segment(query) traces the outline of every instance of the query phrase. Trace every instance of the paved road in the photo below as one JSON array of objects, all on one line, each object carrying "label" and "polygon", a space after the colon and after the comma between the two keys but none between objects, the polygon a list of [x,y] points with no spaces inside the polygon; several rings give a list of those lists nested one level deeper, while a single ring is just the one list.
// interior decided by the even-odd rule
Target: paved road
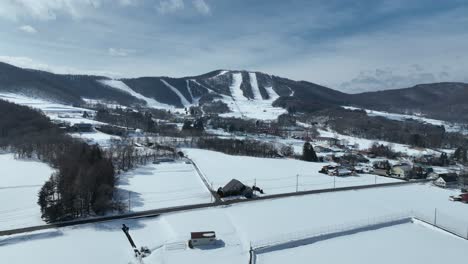
[{"label": "paved road", "polygon": [[134,219],[150,217],[155,217],[165,213],[186,211],[191,210],[214,207],[242,203],[246,203],[290,197],[323,193],[366,189],[388,187],[405,185],[410,184],[425,183],[429,180],[417,180],[419,181],[385,183],[381,184],[367,185],[346,187],[327,189],[305,191],[290,193],[285,193],[253,198],[254,199],[247,199],[223,201],[217,201],[213,203],[209,203],[181,206],[152,210],[109,216],[92,218],[80,220],[76,220],[42,225],[8,230],[0,231],[0,236],[10,235],[55,228],[80,225],[85,224],[103,222],[120,219]]},{"label": "paved road", "polygon": [[194,167],[196,169],[197,173],[206,187],[210,192],[215,201],[215,203],[217,203],[221,202],[221,199],[216,190],[213,190],[212,187],[205,176],[201,171],[197,165],[193,160],[188,157],[185,157]]}]

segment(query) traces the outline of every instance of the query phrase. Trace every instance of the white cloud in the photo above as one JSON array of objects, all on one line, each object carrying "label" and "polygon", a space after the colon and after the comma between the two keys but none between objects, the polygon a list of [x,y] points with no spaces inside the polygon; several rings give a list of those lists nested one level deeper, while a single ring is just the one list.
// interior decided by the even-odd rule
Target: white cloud
[{"label": "white cloud", "polygon": [[126,57],[133,53],[135,53],[135,50],[128,49],[114,48],[110,48],[108,49],[108,53],[110,56],[119,57]]},{"label": "white cloud", "polygon": [[38,31],[33,27],[29,25],[24,25],[18,28],[18,29],[26,33],[33,34],[37,33]]},{"label": "white cloud", "polygon": [[135,6],[141,1],[139,0],[119,0],[119,4],[122,6]]},{"label": "white cloud", "polygon": [[157,7],[156,5],[156,10],[161,14],[166,14],[173,13],[180,10],[184,9],[185,5],[183,0],[160,0],[158,3]]},{"label": "white cloud", "polygon": [[86,70],[69,67],[51,65],[37,61],[33,59],[28,57],[16,56],[8,56],[0,55],[0,62],[2,62],[13,65],[17,67],[31,69],[46,71],[58,74],[77,74],[92,75],[105,76],[115,78],[120,78],[125,77],[121,73],[109,71],[99,70],[89,70],[91,69]]},{"label": "white cloud", "polygon": [[55,20],[59,14],[63,14],[71,16],[74,18],[79,18],[83,16],[88,8],[99,8],[103,0],[8,0],[0,2],[0,17],[1,17],[13,20],[17,20],[25,17],[40,20]]},{"label": "white cloud", "polygon": [[211,9],[209,5],[204,1],[206,0],[193,0],[193,4],[195,8],[198,12],[202,14],[207,15],[211,13]]}]

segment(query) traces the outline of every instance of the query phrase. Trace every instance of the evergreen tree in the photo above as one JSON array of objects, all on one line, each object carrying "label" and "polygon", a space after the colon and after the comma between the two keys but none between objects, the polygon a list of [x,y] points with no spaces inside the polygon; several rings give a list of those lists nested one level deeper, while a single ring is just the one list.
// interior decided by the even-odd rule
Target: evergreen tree
[{"label": "evergreen tree", "polygon": [[314,150],[312,145],[308,142],[305,142],[303,148],[302,160],[307,161],[313,162],[317,162],[318,160],[318,158]]}]

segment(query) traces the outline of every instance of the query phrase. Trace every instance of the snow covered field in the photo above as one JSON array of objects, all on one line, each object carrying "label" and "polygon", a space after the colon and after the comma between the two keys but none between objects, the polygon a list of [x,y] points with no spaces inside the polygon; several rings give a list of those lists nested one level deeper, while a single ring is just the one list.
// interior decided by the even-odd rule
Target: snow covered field
[{"label": "snow covered field", "polygon": [[406,263],[426,263],[430,264],[453,263],[457,263],[461,257],[468,256],[466,252],[467,241],[448,234],[419,222],[412,223],[400,224],[375,230],[371,230],[343,236],[326,240],[303,246],[261,254],[257,255],[257,264],[281,264],[285,263],[308,264],[313,259],[322,261],[319,263],[376,263],[383,264]]},{"label": "snow covered field", "polygon": [[15,159],[13,154],[0,154],[0,220],[0,230],[9,229],[44,224],[41,218],[40,208],[37,204],[37,195],[41,187],[54,171],[46,164],[38,161],[26,160],[21,160]]},{"label": "snow covered field", "polygon": [[333,188],[334,187],[340,187],[364,185],[378,183],[396,182],[400,180],[395,179],[366,174],[362,174],[358,176],[340,177],[331,177],[317,172],[328,163],[314,163],[291,159],[278,159],[256,158],[252,157],[227,155],[219,152],[197,149],[184,149],[183,151],[196,163],[207,178],[208,181],[213,184],[215,190],[223,186],[232,179],[237,179],[247,185],[251,186],[255,183],[264,190],[266,194],[274,194],[292,192],[296,192],[296,181],[298,180],[298,191]]},{"label": "snow covered field", "polygon": [[121,198],[126,205],[130,196],[130,203],[132,211],[139,211],[193,204],[206,203],[212,202],[212,198],[210,193],[198,174],[192,164],[188,164],[180,162],[173,162],[157,164],[151,164],[134,169],[119,176],[118,188]]},{"label": "snow covered field", "polygon": [[[461,219],[452,223],[461,223],[460,228],[467,229],[468,212],[466,204],[450,202],[447,197],[454,192],[423,184],[416,184],[403,186],[319,194],[231,205],[226,207],[220,207],[167,214],[154,218],[115,221],[5,237],[0,238],[0,256],[12,263],[41,263],[58,264],[66,260],[69,264],[87,263],[91,264],[112,263],[135,263],[132,250],[120,228],[123,222],[130,227],[130,232],[138,246],[147,246],[154,252],[143,261],[147,264],[168,263],[192,263],[196,264],[211,263],[248,263],[250,241],[264,240],[276,235],[286,238],[290,234],[331,225],[347,223],[389,214],[395,214],[410,210],[417,210],[422,213],[431,215],[437,207],[446,218]],[[380,260],[385,258],[412,259],[416,253],[406,250],[396,251],[411,242],[422,242],[411,245],[425,261],[428,254],[437,253],[452,252],[446,250],[446,245],[454,246],[458,259],[467,259],[468,253],[464,250],[459,250],[460,245],[468,246],[468,241],[454,242],[447,238],[445,233],[438,234],[411,225],[379,230],[374,232],[357,234],[353,236],[335,238],[326,242],[308,245],[305,253],[312,251],[318,253],[312,257],[317,263],[338,263],[346,261],[352,249],[357,254],[368,252],[371,261],[359,261],[359,263],[371,263],[376,254],[369,252],[381,245],[387,250],[379,250]],[[214,230],[219,240],[218,247],[200,249],[187,249],[186,244],[191,232]],[[286,250],[278,253],[283,260],[288,256],[292,256],[297,252]],[[422,261],[402,261],[401,263],[418,263]],[[309,248],[319,246],[323,251],[313,248]],[[339,261],[329,261],[331,257]],[[289,259],[288,263],[297,263]],[[396,252],[401,256],[395,257]]]}]

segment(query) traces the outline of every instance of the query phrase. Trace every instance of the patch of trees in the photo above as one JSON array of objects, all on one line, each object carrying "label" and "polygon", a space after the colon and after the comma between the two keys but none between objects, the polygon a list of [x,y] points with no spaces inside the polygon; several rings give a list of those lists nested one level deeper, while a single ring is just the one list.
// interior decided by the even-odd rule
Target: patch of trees
[{"label": "patch of trees", "polygon": [[200,119],[192,120],[185,120],[182,127],[182,132],[185,133],[193,135],[194,134],[202,134],[204,130],[204,126],[203,119],[199,118]]},{"label": "patch of trees", "polygon": [[331,128],[341,134],[356,136],[369,139],[382,140],[410,145],[416,147],[438,148],[443,147],[450,148],[462,145],[467,145],[468,141],[464,136],[458,133],[448,133],[443,126],[437,126],[420,122],[412,119],[408,119],[403,121],[393,120],[378,116],[368,116],[364,110],[348,110],[341,108],[328,108],[328,109],[316,112],[316,113],[307,115],[308,121],[319,121],[323,122]]},{"label": "patch of trees", "polygon": [[202,106],[203,111],[208,114],[219,114],[231,112],[227,104],[221,101],[214,101],[212,102],[204,103]]},{"label": "patch of trees", "polygon": [[222,129],[229,132],[236,132],[256,134],[267,134],[279,136],[281,134],[279,125],[275,122],[266,122],[259,120],[248,119],[238,118],[232,118],[230,117],[226,118],[216,117],[210,119],[210,125],[215,129]]},{"label": "patch of trees", "polygon": [[467,152],[468,154],[468,148],[464,147],[458,147],[455,151],[453,155],[453,159],[459,162],[463,163],[467,163],[468,161],[468,157]]},{"label": "patch of trees", "polygon": [[385,145],[374,142],[370,148],[368,149],[368,153],[370,156],[379,157],[384,157],[390,159],[395,159],[399,157],[400,155],[400,153],[394,151],[392,147],[388,145]]},{"label": "patch of trees", "polygon": [[301,159],[305,161],[313,162],[317,162],[318,160],[318,158],[315,151],[314,151],[313,147],[309,142],[305,142],[303,146],[303,151]]},{"label": "patch of trees", "polygon": [[98,146],[90,146],[67,135],[49,120],[45,115],[30,108],[18,105],[0,100],[0,148],[14,153],[19,158],[37,158],[50,164],[56,171],[40,190],[38,203],[41,207],[42,215],[45,220],[49,222],[66,219],[70,219],[91,214],[101,214],[113,207],[112,197],[115,186],[115,177],[113,163],[106,156]]},{"label": "patch of trees", "polygon": [[96,113],[95,119],[101,122],[110,124],[114,126],[114,128],[101,126],[102,129],[110,131],[111,134],[120,133],[115,127],[120,127],[128,129],[140,129],[146,132],[153,133],[166,134],[174,135],[180,133],[176,125],[160,122],[156,122],[154,118],[162,119],[166,119],[173,116],[169,113],[162,110],[153,109],[145,111],[138,111],[129,109],[115,108],[117,109],[103,108],[99,108]]},{"label": "patch of trees", "polygon": [[[232,139],[225,139],[213,137],[203,137],[198,139],[197,145],[199,148],[222,152],[227,154],[234,155],[239,155],[257,157],[263,157],[272,158],[281,157],[282,155],[278,150],[276,146],[270,143],[247,139],[246,140]],[[292,150],[282,149],[286,153],[292,153]]]}]

